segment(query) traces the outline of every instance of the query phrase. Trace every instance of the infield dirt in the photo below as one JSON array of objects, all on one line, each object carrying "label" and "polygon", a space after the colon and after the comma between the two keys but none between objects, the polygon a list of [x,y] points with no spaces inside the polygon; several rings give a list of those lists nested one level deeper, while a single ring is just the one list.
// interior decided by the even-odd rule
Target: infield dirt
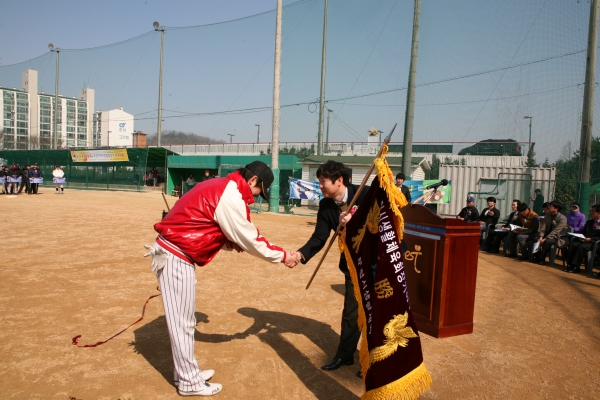
[{"label": "infield dirt", "polygon": [[[2,243],[0,253],[2,276],[0,280],[0,397],[20,399],[180,399],[172,382],[172,363],[169,340],[160,297],[149,301],[144,320],[113,340],[96,348],[81,348],[71,345],[71,338],[82,333],[81,344],[105,340],[140,317],[144,301],[156,292],[157,278],[150,271],[143,244],[152,244],[156,236],[153,227],[165,206],[159,192],[139,193],[67,190],[64,195],[55,195],[53,189],[42,189],[39,195],[0,196]],[[560,267],[546,267],[480,253],[473,334],[438,340],[421,333],[425,363],[433,378],[432,389],[421,397],[427,399],[600,399],[600,280],[564,273]],[[343,276],[337,266],[339,252],[333,248],[309,290],[304,288],[319,258],[291,270],[280,264],[270,264],[248,255],[222,252],[206,267],[197,268],[197,328],[195,353],[201,367],[217,370],[213,380],[225,386],[217,399],[358,399],[363,392],[362,381],[357,378],[358,351],[355,365],[328,373],[319,368],[334,355],[337,346],[342,305]],[[315,217],[254,212],[251,219],[267,239],[287,249],[295,250],[306,242],[314,228]],[[177,200],[168,196],[170,205]]]}]

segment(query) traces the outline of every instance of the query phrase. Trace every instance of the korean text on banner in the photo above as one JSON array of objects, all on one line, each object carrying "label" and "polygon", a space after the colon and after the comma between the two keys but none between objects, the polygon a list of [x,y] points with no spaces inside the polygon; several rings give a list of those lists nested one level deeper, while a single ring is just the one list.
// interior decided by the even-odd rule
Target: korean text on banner
[{"label": "korean text on banner", "polygon": [[410,307],[401,247],[403,220],[399,207],[403,207],[407,202],[393,182],[393,177],[385,159],[377,163],[378,174],[360,207],[340,235],[339,244],[346,257],[354,287],[354,293],[359,305],[358,321],[362,336],[360,358],[365,389],[362,399],[417,399],[431,387],[432,379],[424,364],[419,334]]},{"label": "korean text on banner", "polygon": [[107,150],[76,150],[70,151],[73,162],[110,162],[129,161],[128,155],[126,149],[111,149]]}]

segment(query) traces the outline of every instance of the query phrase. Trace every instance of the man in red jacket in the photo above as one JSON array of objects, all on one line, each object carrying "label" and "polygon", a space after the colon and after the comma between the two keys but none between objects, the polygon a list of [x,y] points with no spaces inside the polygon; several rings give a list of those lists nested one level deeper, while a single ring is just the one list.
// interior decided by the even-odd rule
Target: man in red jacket
[{"label": "man in red jacket", "polygon": [[271,170],[264,162],[255,161],[223,178],[213,179],[198,184],[179,200],[163,220],[153,227],[159,234],[153,247],[146,246],[153,257],[151,267],[159,280],[174,360],[174,380],[181,396],[211,396],[221,391],[222,384],[206,382],[215,374],[213,370],[201,370],[194,355],[195,309],[196,278],[195,265],[203,266],[209,263],[222,248],[246,252],[273,263],[284,263],[291,267],[297,263],[299,256],[296,252],[286,252],[281,248],[268,242],[251,222],[249,205],[254,202],[254,196],[260,195],[268,201],[266,190],[275,179]]}]

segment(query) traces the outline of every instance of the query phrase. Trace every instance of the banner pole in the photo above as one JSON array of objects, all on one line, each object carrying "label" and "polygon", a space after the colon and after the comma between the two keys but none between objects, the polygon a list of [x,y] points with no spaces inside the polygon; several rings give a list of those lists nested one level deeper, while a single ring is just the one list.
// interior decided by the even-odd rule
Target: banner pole
[{"label": "banner pole", "polygon": [[[305,288],[307,291],[324,260],[333,243],[337,237],[339,233],[343,227],[339,224],[334,234],[330,241],[312,275]],[[360,194],[365,186],[371,174],[375,167],[375,162],[373,162],[365,175],[361,184],[348,207],[350,211],[358,199]],[[376,159],[380,157],[383,152],[384,147],[388,145],[391,139],[391,137],[398,123],[396,123],[384,141],[375,158]]]}]

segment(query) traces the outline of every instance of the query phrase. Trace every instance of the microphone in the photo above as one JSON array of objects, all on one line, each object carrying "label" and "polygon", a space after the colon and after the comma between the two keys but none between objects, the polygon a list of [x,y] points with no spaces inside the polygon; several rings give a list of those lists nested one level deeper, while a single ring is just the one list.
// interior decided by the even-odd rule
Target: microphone
[{"label": "microphone", "polygon": [[445,186],[448,185],[448,180],[446,179],[442,179],[440,182],[427,186],[426,189],[436,189],[441,186]]}]

